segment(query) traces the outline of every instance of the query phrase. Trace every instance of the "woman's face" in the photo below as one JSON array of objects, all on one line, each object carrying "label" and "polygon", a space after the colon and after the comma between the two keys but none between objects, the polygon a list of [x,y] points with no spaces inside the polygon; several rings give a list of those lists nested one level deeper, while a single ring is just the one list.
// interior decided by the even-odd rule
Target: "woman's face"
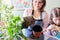
[{"label": "woman's face", "polygon": [[60,17],[53,17],[52,19],[53,21],[56,25],[60,25]]},{"label": "woman's face", "polygon": [[42,0],[33,0],[33,6],[34,10],[40,10],[41,9],[43,4]]}]

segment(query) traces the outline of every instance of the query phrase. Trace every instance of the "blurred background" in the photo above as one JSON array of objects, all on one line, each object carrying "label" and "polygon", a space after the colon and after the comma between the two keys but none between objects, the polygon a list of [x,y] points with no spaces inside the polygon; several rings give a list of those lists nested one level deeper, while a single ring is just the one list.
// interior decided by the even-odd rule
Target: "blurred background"
[{"label": "blurred background", "polygon": [[[24,11],[26,8],[30,9],[31,7],[31,0],[0,0],[0,40],[14,40],[12,39],[17,40],[21,40],[21,38],[25,38],[23,39],[27,40],[23,35],[21,31],[22,24],[23,20],[22,18],[24,13]],[[60,7],[60,0],[46,0],[46,5],[45,9],[50,16],[50,13],[51,9],[56,7]],[[17,28],[17,26],[18,26],[18,27]]]}]

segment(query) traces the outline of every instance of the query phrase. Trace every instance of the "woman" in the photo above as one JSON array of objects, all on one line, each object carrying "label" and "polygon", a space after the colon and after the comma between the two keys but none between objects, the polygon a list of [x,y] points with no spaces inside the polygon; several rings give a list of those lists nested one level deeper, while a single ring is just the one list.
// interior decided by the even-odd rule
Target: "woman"
[{"label": "woman", "polygon": [[44,12],[44,9],[46,5],[46,0],[32,0],[32,8],[30,9],[26,9],[24,12],[23,18],[24,17],[34,16],[32,17],[36,20],[38,20],[42,19],[43,21],[43,27],[46,28],[47,28],[48,20],[48,14],[47,14],[45,10]]}]

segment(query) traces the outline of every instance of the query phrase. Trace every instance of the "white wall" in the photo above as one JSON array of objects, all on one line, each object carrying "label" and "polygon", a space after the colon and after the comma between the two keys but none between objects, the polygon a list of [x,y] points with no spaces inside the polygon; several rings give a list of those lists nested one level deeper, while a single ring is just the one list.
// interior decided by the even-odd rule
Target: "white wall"
[{"label": "white wall", "polygon": [[50,14],[51,10],[52,9],[56,7],[60,7],[60,0],[45,0],[47,1],[45,10],[48,11],[46,12]]}]

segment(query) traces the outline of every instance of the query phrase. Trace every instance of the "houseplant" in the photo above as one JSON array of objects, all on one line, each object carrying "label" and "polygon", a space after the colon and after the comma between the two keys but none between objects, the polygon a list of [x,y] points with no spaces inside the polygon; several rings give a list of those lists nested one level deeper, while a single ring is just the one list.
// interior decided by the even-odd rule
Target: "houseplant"
[{"label": "houseplant", "polygon": [[1,2],[3,0],[0,0],[0,11],[1,17],[1,21],[4,21],[6,25],[5,26],[0,28],[0,40],[21,40],[21,38],[25,38],[23,39],[27,40],[22,33],[21,29],[22,31],[21,27],[22,27],[23,20],[24,19],[19,16],[15,16],[12,12],[14,7],[13,6],[9,7]]}]

